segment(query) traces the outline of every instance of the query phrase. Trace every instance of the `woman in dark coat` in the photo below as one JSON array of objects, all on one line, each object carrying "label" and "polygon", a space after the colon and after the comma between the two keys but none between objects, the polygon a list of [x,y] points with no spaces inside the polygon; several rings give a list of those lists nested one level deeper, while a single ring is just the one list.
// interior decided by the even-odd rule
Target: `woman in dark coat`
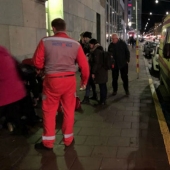
[{"label": "woman in dark coat", "polygon": [[96,39],[91,39],[89,42],[91,50],[89,59],[90,69],[92,74],[92,78],[93,78],[96,84],[99,84],[100,94],[100,99],[99,104],[104,105],[106,104],[107,92],[107,86],[106,84],[108,80],[108,71],[104,68],[103,63],[103,48],[98,42]]}]

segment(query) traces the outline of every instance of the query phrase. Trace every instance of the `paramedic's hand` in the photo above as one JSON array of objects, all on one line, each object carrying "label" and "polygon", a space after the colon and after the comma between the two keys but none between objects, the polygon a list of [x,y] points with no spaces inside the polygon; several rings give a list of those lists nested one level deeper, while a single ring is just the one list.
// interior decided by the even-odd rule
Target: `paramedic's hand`
[{"label": "paramedic's hand", "polygon": [[86,89],[86,85],[83,85],[82,88],[85,89]]},{"label": "paramedic's hand", "polygon": [[93,74],[92,73],[92,78],[95,79],[95,75]]}]

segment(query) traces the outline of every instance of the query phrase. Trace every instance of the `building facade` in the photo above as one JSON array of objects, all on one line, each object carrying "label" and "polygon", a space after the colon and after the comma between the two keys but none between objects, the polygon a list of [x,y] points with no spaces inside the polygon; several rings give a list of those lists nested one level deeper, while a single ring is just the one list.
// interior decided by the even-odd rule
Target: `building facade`
[{"label": "building facade", "polygon": [[[136,29],[136,18],[138,22],[138,30],[141,30],[141,23],[142,7],[142,0],[128,0],[128,5],[127,3],[128,7],[128,17],[129,29],[132,30]],[[136,14],[136,1],[137,3],[137,9],[138,7],[137,13],[137,17]]]},{"label": "building facade", "polygon": [[128,19],[127,18],[127,7],[126,9],[125,4],[127,4],[127,0],[107,0],[106,3],[106,50],[111,41],[111,37],[112,33],[117,33],[122,39],[126,40],[126,28]]},{"label": "building facade", "polygon": [[111,35],[113,32],[117,32],[121,38],[125,38],[126,20],[127,17],[125,4],[127,0],[14,0],[0,0],[0,33],[1,31],[0,45],[5,46],[11,53],[14,56],[20,61],[26,58],[31,58],[33,54],[40,39],[48,35],[53,35],[51,25],[51,21],[55,18],[61,17],[66,21],[67,27],[67,32],[73,39],[79,40],[81,32],[88,31],[92,32],[92,36],[98,40],[106,50],[111,40]]},{"label": "building facade", "polygon": [[32,57],[37,45],[41,38],[47,35],[52,35],[51,21],[55,18],[59,17],[65,19],[67,26],[67,31],[70,36],[75,39],[79,41],[79,36],[81,32],[88,31],[92,32],[92,36],[98,39],[104,47],[106,42],[105,33],[105,0],[50,0],[47,1],[43,0],[0,0],[0,30],[1,36],[0,41],[0,45],[4,46],[20,61],[26,58]]}]

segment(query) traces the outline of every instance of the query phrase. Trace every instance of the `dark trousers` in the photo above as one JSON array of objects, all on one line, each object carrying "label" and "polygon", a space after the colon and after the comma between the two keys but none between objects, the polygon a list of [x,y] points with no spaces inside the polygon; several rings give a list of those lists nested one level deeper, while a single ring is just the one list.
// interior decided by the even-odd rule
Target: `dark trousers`
[{"label": "dark trousers", "polygon": [[98,95],[96,93],[96,86],[92,77],[91,76],[90,74],[88,82],[86,86],[86,89],[85,96],[88,97],[90,96],[90,88],[92,88],[93,96],[94,96]]},{"label": "dark trousers", "polygon": [[107,95],[107,87],[106,83],[102,83],[104,84],[99,84],[100,94],[100,102],[102,103],[106,101]]},{"label": "dark trousers", "polygon": [[115,93],[118,89],[118,83],[119,71],[120,71],[122,82],[123,80],[123,86],[125,91],[128,91],[128,87],[129,89],[128,84],[128,64],[125,65],[125,66],[121,68],[122,69],[116,68],[112,69],[112,84],[113,90]]},{"label": "dark trousers", "polygon": [[[31,125],[33,125],[36,118],[36,114],[32,104],[32,101],[31,96],[27,96],[22,99],[18,101],[12,103],[4,106],[0,106],[0,117],[4,117],[6,118],[6,122],[10,122],[15,124],[16,127],[21,128],[26,126],[26,124]],[[22,115],[23,116],[26,116],[27,118],[25,121],[21,120]]]}]

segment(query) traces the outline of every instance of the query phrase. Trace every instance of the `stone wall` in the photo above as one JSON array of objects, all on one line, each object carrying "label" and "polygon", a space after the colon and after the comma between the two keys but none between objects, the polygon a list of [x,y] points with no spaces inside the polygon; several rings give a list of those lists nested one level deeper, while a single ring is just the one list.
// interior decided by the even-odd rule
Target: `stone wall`
[{"label": "stone wall", "polygon": [[96,38],[96,13],[99,13],[101,17],[101,43],[105,48],[105,15],[104,0],[64,0],[64,19],[66,20],[67,26],[67,30],[69,35],[74,38],[78,40],[79,38],[80,33],[85,31],[89,31],[93,33],[93,38]]},{"label": "stone wall", "polygon": [[[45,7],[44,3],[41,3],[36,0],[0,0],[0,32],[1,36],[0,41],[0,45],[4,46],[10,51],[12,55],[16,56],[20,61],[26,58],[32,57],[33,54],[40,39],[46,35],[46,16]],[[64,12],[64,18],[67,24],[67,31],[70,36],[78,40],[80,33],[86,31],[90,31],[93,33],[93,37],[96,38],[96,13],[99,13],[101,17],[101,43],[105,48],[105,0],[63,0]]]},{"label": "stone wall", "polygon": [[0,41],[0,45],[5,46],[11,53],[12,54],[17,57],[20,61],[25,58],[32,57],[33,54],[39,41],[42,37],[46,35],[45,14],[45,7],[42,3],[38,3],[34,0],[1,0],[0,3],[0,32],[1,36]]}]

